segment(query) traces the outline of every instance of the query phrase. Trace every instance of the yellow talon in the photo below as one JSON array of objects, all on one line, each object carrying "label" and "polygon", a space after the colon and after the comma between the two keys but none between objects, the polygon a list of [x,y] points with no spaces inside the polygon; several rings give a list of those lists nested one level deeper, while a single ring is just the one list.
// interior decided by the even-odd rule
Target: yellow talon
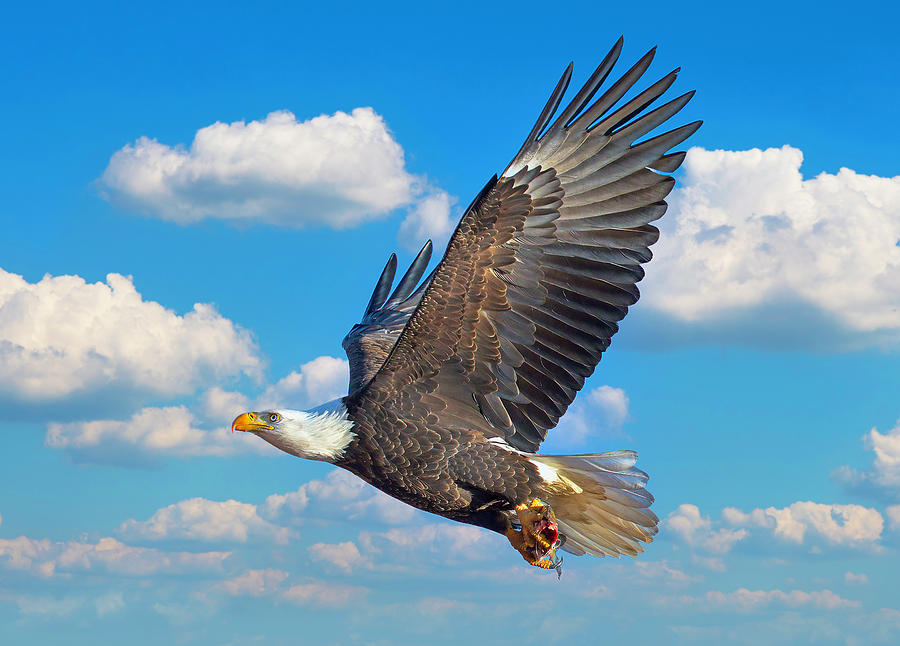
[{"label": "yellow talon", "polygon": [[[515,510],[522,529],[518,531],[510,524],[505,533],[512,546],[517,550],[530,565],[544,569],[558,569],[560,562],[556,556],[555,549],[558,543],[558,524],[552,508],[539,498],[534,498],[529,502],[516,505]],[[543,558],[550,555],[550,559]]]}]

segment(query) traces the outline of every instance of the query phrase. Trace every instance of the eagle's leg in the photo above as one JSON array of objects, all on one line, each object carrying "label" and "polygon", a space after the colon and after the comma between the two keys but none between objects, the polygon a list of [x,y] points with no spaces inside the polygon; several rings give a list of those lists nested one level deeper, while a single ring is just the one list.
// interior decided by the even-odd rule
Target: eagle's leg
[{"label": "eagle's leg", "polygon": [[559,542],[559,537],[557,520],[553,511],[549,506],[538,498],[534,498],[530,504],[523,503],[516,506],[515,510],[522,530],[516,530],[512,523],[509,523],[505,534],[513,547],[519,552],[528,563],[534,566],[546,569],[558,568],[560,564],[555,552]]}]

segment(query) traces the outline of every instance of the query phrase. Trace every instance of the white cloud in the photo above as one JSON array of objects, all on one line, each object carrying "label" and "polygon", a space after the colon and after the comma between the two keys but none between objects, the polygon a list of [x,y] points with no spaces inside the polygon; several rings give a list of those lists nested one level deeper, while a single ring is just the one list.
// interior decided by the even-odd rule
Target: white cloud
[{"label": "white cloud", "polygon": [[843,505],[824,504],[801,500],[783,508],[757,508],[748,513],[732,508],[724,508],[722,516],[724,521],[733,526],[764,529],[773,536],[783,541],[800,545],[821,542],[830,545],[838,545],[859,548],[880,549],[878,543],[883,529],[884,521],[880,513],[875,509],[853,504]]},{"label": "white cloud", "polygon": [[629,399],[624,389],[603,385],[580,395],[569,409],[549,436],[550,445],[566,446],[583,444],[589,437],[604,433],[619,434],[629,414]]},{"label": "white cloud", "polygon": [[304,364],[300,368],[266,389],[254,402],[244,394],[225,390],[217,386],[207,389],[199,399],[198,406],[208,423],[225,425],[209,429],[198,423],[193,412],[185,406],[155,407],[143,408],[125,420],[99,420],[49,424],[45,442],[50,447],[66,450],[77,461],[144,466],[155,463],[162,457],[225,456],[253,454],[266,455],[279,455],[278,451],[252,435],[231,432],[230,423],[237,414],[243,411],[282,407],[307,408],[345,393],[349,377],[348,361],[328,356],[320,356]]},{"label": "white cloud", "polygon": [[270,495],[260,507],[260,512],[264,517],[284,523],[293,523],[304,518],[313,518],[321,520],[342,520],[376,522],[391,524],[409,523],[417,513],[415,509],[381,492],[352,474],[342,470],[332,470],[323,480],[313,480],[302,485],[294,492]]},{"label": "white cloud", "polygon": [[443,241],[449,237],[456,223],[451,217],[451,209],[457,200],[442,190],[437,190],[422,199],[410,212],[400,226],[397,237],[399,243],[410,251],[417,252],[428,239]]},{"label": "white cloud", "polygon": [[0,563],[13,570],[25,570],[44,577],[52,576],[55,568],[55,563],[50,556],[52,552],[59,552],[60,548],[58,544],[54,544],[46,539],[34,539],[23,536],[11,539],[0,539]]},{"label": "white cloud", "polygon": [[291,537],[292,531],[269,522],[260,517],[255,505],[231,500],[221,502],[198,498],[193,498],[159,509],[146,521],[128,520],[120,526],[119,531],[124,537],[148,540],[184,539],[208,541],[231,541],[246,542],[250,537],[286,544]]},{"label": "white cloud", "polygon": [[259,376],[262,362],[248,333],[217,313],[210,304],[198,304],[183,317],[155,302],[143,300],[129,277],[109,273],[105,283],[88,284],[78,276],[46,276],[35,284],[0,269],[0,396],[32,402],[51,402],[107,390],[122,393],[136,392],[167,396],[190,393],[205,382],[242,373]]},{"label": "white cloud", "polygon": [[722,512],[722,517],[725,522],[733,526],[762,527],[768,527],[770,523],[770,519],[763,509],[757,508],[748,513],[746,513],[734,507],[725,507]]},{"label": "white cloud", "polygon": [[765,513],[774,523],[773,532],[775,536],[790,542],[801,544],[808,533],[823,538],[828,544],[837,545],[862,546],[866,545],[873,546],[880,538],[883,527],[883,518],[877,510],[857,505],[833,505],[817,503],[807,501],[794,503],[787,507],[780,509],[772,507],[765,509]]},{"label": "white cloud", "polygon": [[612,387],[607,385],[603,385],[591,391],[588,395],[588,400],[600,411],[604,414],[607,424],[615,428],[621,427],[628,417],[629,403],[629,399],[623,389]]},{"label": "white cloud", "polygon": [[361,554],[355,543],[349,541],[336,544],[317,543],[307,548],[313,559],[329,563],[348,573],[359,568],[371,568],[373,563]]},{"label": "white cloud", "polygon": [[900,505],[891,505],[886,510],[886,514],[889,520],[891,529],[896,530],[900,529]]},{"label": "white cloud", "polygon": [[99,617],[103,617],[120,611],[125,608],[125,602],[121,592],[109,592],[94,599],[94,605],[96,612]]},{"label": "white cloud", "polygon": [[669,565],[667,561],[635,561],[634,566],[639,575],[645,578],[658,582],[662,581],[674,584],[685,584],[696,581],[697,578]]},{"label": "white cloud", "polygon": [[292,586],[281,594],[282,599],[301,606],[328,607],[343,607],[368,595],[368,589],[362,587],[337,584],[321,581],[311,581],[306,583]]},{"label": "white cloud", "polygon": [[783,554],[785,543],[803,546],[811,552],[819,552],[828,547],[848,548],[876,553],[884,550],[880,543],[884,520],[878,510],[858,505],[836,505],[802,501],[783,507],[756,508],[747,513],[732,507],[724,508],[718,521],[702,515],[698,507],[691,504],[682,504],[664,520],[664,531],[675,535],[694,550],[692,561],[711,570],[725,571],[725,563],[722,557],[731,551],[737,543],[752,543],[756,549],[776,550],[779,556]]},{"label": "white cloud", "polygon": [[257,399],[255,405],[258,410],[277,408],[305,409],[328,401],[346,395],[349,379],[349,364],[347,360],[329,356],[320,356],[302,365],[299,372],[295,370],[265,390]]},{"label": "white cloud", "polygon": [[706,569],[718,572],[723,572],[727,570],[724,558],[717,556],[704,556],[697,554],[692,554],[691,558],[692,562]]},{"label": "white cloud", "polygon": [[252,454],[275,455],[274,451],[264,442],[250,435],[232,433],[227,426],[209,430],[201,430],[195,426],[193,414],[184,406],[142,409],[126,420],[100,420],[85,422],[49,423],[45,441],[48,446],[65,450],[76,460],[88,462],[141,465],[146,465],[163,456],[179,457],[200,456],[222,456]]},{"label": "white cloud", "polygon": [[20,613],[25,616],[45,618],[64,618],[70,616],[84,605],[85,601],[83,597],[77,596],[68,596],[60,598],[13,593],[0,590],[0,602],[12,603],[16,605]]},{"label": "white cloud", "polygon": [[900,419],[897,424],[885,434],[880,433],[877,428],[873,428],[864,437],[865,445],[874,451],[875,456],[871,468],[866,471],[859,471],[847,466],[840,467],[832,472],[832,477],[838,482],[850,488],[869,487],[895,498],[900,498]]},{"label": "white cloud", "polygon": [[10,569],[28,571],[39,576],[48,577],[60,572],[89,571],[104,571],[108,573],[129,576],[147,576],[155,574],[180,574],[191,571],[199,572],[220,571],[224,560],[230,556],[231,552],[167,552],[156,549],[130,546],[110,537],[101,538],[97,543],[75,541],[63,542],[52,542],[46,539],[33,539],[24,536],[13,539],[0,539],[0,564]]},{"label": "white cloud", "polygon": [[214,588],[224,591],[233,596],[252,596],[256,597],[274,594],[278,590],[281,583],[289,576],[287,572],[275,569],[264,569],[262,570],[250,570],[241,575],[217,584]]},{"label": "white cloud", "polygon": [[[844,167],[836,174],[823,173],[805,181],[801,174],[802,152],[786,145],[778,149],[736,151],[691,149],[687,157],[682,187],[673,194],[670,211],[660,223],[663,233],[642,287],[644,306],[693,329],[695,340],[721,340],[770,344],[779,339],[789,339],[791,343],[848,346],[900,339],[900,209],[900,176],[892,178],[862,175]],[[670,333],[661,326],[653,327],[658,334]]]},{"label": "white cloud", "polygon": [[708,611],[719,610],[728,610],[740,612],[751,612],[765,607],[776,606],[794,608],[804,606],[809,606],[825,610],[834,610],[840,608],[857,608],[862,605],[857,601],[845,599],[827,589],[809,592],[800,590],[785,591],[777,589],[769,590],[752,590],[741,588],[730,592],[708,591],[702,597],[688,596],[673,598],[663,598],[661,603],[673,605],[687,605]]},{"label": "white cloud", "polygon": [[103,196],[110,200],[149,215],[184,224],[210,217],[242,222],[259,221],[289,227],[320,225],[343,228],[382,216],[399,207],[411,204],[425,189],[424,180],[406,172],[403,150],[390,133],[381,115],[366,107],[300,121],[289,111],[272,112],[260,121],[217,123],[198,130],[190,146],[169,146],[144,136],[115,153],[99,181]]},{"label": "white cloud", "polygon": [[250,570],[239,576],[221,582],[213,586],[213,590],[219,590],[233,596],[273,597],[278,600],[286,601],[301,606],[324,607],[341,607],[365,597],[370,590],[363,587],[337,584],[315,579],[309,579],[286,588],[281,585],[290,576],[287,572],[275,569],[265,569],[263,570]]},{"label": "white cloud", "polygon": [[480,528],[461,524],[431,523],[426,525],[390,529],[383,532],[361,532],[359,536],[360,543],[366,553],[378,553],[388,550],[393,553],[395,562],[408,562],[416,556],[430,558],[443,563],[456,563],[489,556],[488,550],[501,544],[492,533]]},{"label": "white cloud", "polygon": [[854,585],[863,585],[868,584],[869,580],[867,575],[863,573],[854,573],[848,570],[845,574],[844,579],[847,584]]},{"label": "white cloud", "polygon": [[204,416],[211,422],[221,424],[230,424],[234,418],[241,413],[250,410],[250,401],[247,396],[239,392],[225,390],[218,386],[214,386],[203,393],[200,398],[200,405]]},{"label": "white cloud", "polygon": [[[732,548],[734,544],[744,539],[747,535],[747,531],[742,529],[732,530],[723,528],[713,529],[710,517],[702,516],[698,507],[692,504],[682,504],[673,512],[669,514],[665,520],[666,529],[678,535],[684,542],[693,547],[709,554],[720,555],[728,553]],[[715,562],[714,569],[718,569],[719,562]]]}]

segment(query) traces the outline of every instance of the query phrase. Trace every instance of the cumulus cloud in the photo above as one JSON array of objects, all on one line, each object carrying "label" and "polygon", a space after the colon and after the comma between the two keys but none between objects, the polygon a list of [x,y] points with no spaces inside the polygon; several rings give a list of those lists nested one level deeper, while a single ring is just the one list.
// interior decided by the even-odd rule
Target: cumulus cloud
[{"label": "cumulus cloud", "polygon": [[346,395],[349,381],[349,363],[345,359],[328,356],[320,356],[302,365],[299,371],[294,371],[265,390],[256,400],[256,409],[286,408],[303,409],[318,405],[339,397]]},{"label": "cumulus cloud", "polygon": [[845,465],[836,469],[832,473],[832,478],[839,483],[851,489],[870,489],[891,498],[900,498],[900,419],[897,424],[886,433],[882,434],[876,428],[872,428],[864,437],[864,442],[867,448],[871,449],[875,455],[871,468],[862,472]]},{"label": "cumulus cloud", "polygon": [[900,336],[900,207],[900,177],[888,178],[860,174],[846,168],[804,180],[801,174],[802,151],[789,147],[737,151],[690,149],[681,186],[672,196],[672,208],[660,223],[663,233],[642,288],[642,321],[652,327],[644,337],[667,341],[725,342],[839,349],[885,342],[896,343]]},{"label": "cumulus cloud", "polygon": [[249,570],[243,574],[215,585],[214,589],[221,590],[233,596],[267,596],[275,593],[279,588],[281,583],[289,576],[287,572],[275,569],[265,569],[261,570]]},{"label": "cumulus cloud", "polygon": [[286,524],[301,522],[305,518],[313,518],[321,520],[349,520],[355,522],[360,520],[390,524],[401,524],[410,522],[417,512],[411,507],[385,494],[353,475],[343,470],[334,470],[321,480],[313,480],[302,485],[295,491],[284,494],[274,494],[267,497],[260,509],[261,514],[268,519]]},{"label": "cumulus cloud", "polygon": [[[747,531],[742,529],[735,530],[724,528],[714,529],[710,517],[702,516],[698,507],[692,504],[682,504],[664,520],[666,529],[674,533],[689,545],[707,554],[720,555],[728,553],[736,543],[744,539],[747,535]],[[718,561],[716,565],[714,569],[718,569]]]},{"label": "cumulus cloud", "polygon": [[123,536],[134,539],[152,540],[185,539],[208,541],[228,541],[247,542],[251,537],[286,545],[293,533],[290,529],[271,524],[259,516],[256,505],[231,500],[219,502],[200,498],[193,498],[159,509],[147,521],[128,520],[120,526],[119,531]]},{"label": "cumulus cloud", "polygon": [[676,568],[669,565],[667,561],[635,561],[634,566],[639,576],[653,581],[654,583],[663,582],[674,584],[686,584],[696,581],[697,577],[692,576]]},{"label": "cumulus cloud", "polygon": [[59,572],[102,571],[112,574],[138,577],[159,574],[181,574],[187,572],[213,572],[221,570],[223,562],[232,552],[167,552],[151,548],[129,546],[111,537],[102,538],[96,543],[75,541],[53,542],[47,539],[34,539],[22,536],[14,539],[0,539],[0,564],[8,569],[27,571],[42,577],[49,577]]},{"label": "cumulus cloud", "polygon": [[410,215],[414,229],[437,230],[441,225],[440,205],[446,194],[438,192],[428,196],[425,180],[406,172],[403,149],[394,139],[382,117],[370,108],[365,107],[300,121],[289,111],[275,111],[258,121],[225,123],[218,122],[197,131],[190,146],[170,146],[145,136],[115,152],[98,183],[105,198],[128,209],[183,224],[211,218],[243,222],[262,222],[289,227],[316,225],[345,228],[379,217],[423,198]]},{"label": "cumulus cloud", "polygon": [[393,528],[383,532],[360,532],[359,540],[364,552],[377,554],[386,551],[393,554],[393,562],[406,562],[415,557],[445,563],[458,563],[461,559],[469,560],[487,557],[489,549],[500,544],[495,540],[496,536],[480,528],[461,524],[432,523],[414,527]]},{"label": "cumulus cloud", "polygon": [[891,505],[886,510],[886,514],[889,520],[891,530],[896,530],[900,529],[900,505]]},{"label": "cumulus cloud", "polygon": [[579,396],[560,421],[559,425],[548,436],[549,446],[576,446],[584,443],[589,437],[604,433],[620,434],[623,426],[629,415],[629,399],[624,389],[603,385]]},{"label": "cumulus cloud", "polygon": [[822,540],[827,544],[844,546],[876,548],[883,529],[884,519],[877,510],[854,504],[844,505],[836,505],[802,501],[780,509],[773,507],[754,510],[749,514],[733,510],[723,515],[730,524],[766,527],[774,536],[789,543],[804,544],[810,536]]},{"label": "cumulus cloud", "polygon": [[314,544],[307,549],[314,560],[327,562],[349,574],[355,569],[372,567],[371,561],[362,555],[355,543],[349,541],[336,544],[318,543]]},{"label": "cumulus cloud", "polygon": [[855,505],[836,505],[802,501],[782,508],[756,508],[748,512],[731,507],[723,508],[719,521],[703,515],[695,504],[682,504],[664,520],[664,530],[692,549],[692,560],[698,565],[716,571],[725,571],[724,556],[732,551],[736,545],[752,543],[757,550],[776,550],[780,556],[787,545],[803,546],[813,552],[836,547],[875,552],[883,550],[880,541],[885,520],[876,509]]},{"label": "cumulus cloud", "polygon": [[64,450],[76,461],[136,466],[153,466],[163,457],[222,456],[253,454],[274,455],[275,451],[257,438],[247,434],[233,434],[228,426],[209,430],[197,428],[193,414],[184,406],[150,407],[142,409],[126,420],[98,420],[85,422],[49,423],[45,439],[46,446]]},{"label": "cumulus cloud", "polygon": [[828,589],[807,592],[802,590],[783,591],[778,589],[770,590],[752,590],[741,588],[730,592],[708,591],[702,597],[690,596],[683,596],[675,598],[663,598],[662,603],[669,605],[687,605],[709,611],[720,610],[728,610],[740,612],[750,612],[767,607],[776,606],[793,608],[808,606],[826,610],[833,610],[841,608],[857,608],[862,605],[857,601],[845,599]]},{"label": "cumulus cloud", "polygon": [[227,391],[218,386],[206,389],[196,405],[205,422],[200,422],[192,410],[183,405],[164,407],[145,407],[124,420],[96,420],[64,423],[54,422],[48,425],[45,442],[50,447],[65,450],[75,461],[135,466],[153,466],[165,457],[256,455],[279,455],[278,451],[268,444],[249,434],[230,432],[230,423],[238,413],[248,410],[262,410],[281,407],[307,408],[346,393],[349,372],[347,360],[328,356],[320,356],[304,364],[300,368],[264,390],[255,400],[239,392]]},{"label": "cumulus cloud", "polygon": [[200,408],[204,417],[214,423],[229,423],[239,414],[251,409],[250,401],[247,396],[239,392],[225,390],[217,385],[204,391],[199,400]]},{"label": "cumulus cloud", "polygon": [[588,395],[588,400],[599,411],[604,415],[606,423],[610,426],[616,428],[621,427],[626,420],[628,416],[629,399],[623,389],[612,387],[607,385],[603,385],[591,391]]},{"label": "cumulus cloud", "polygon": [[261,570],[250,570],[239,576],[221,582],[213,586],[213,590],[222,591],[232,596],[247,596],[260,597],[264,596],[302,606],[321,607],[341,607],[365,597],[369,592],[367,588],[333,583],[315,579],[307,579],[300,583],[286,587],[282,584],[289,576],[287,572],[275,569],[265,569]]},{"label": "cumulus cloud", "polygon": [[440,242],[448,239],[455,225],[455,221],[451,219],[451,210],[457,199],[443,191],[437,190],[422,199],[410,212],[401,224],[397,237],[399,243],[410,251],[417,252],[428,238]]},{"label": "cumulus cloud", "polygon": [[850,585],[866,585],[869,581],[868,576],[863,573],[854,573],[850,571],[845,572],[844,581]]},{"label": "cumulus cloud", "polygon": [[241,373],[259,376],[262,362],[249,333],[217,313],[211,304],[196,304],[193,310],[182,316],[153,301],[145,301],[129,277],[109,273],[105,282],[89,283],[77,276],[46,276],[35,284],[0,269],[0,398],[37,403],[54,402],[106,391],[172,396],[191,393],[202,384]]}]

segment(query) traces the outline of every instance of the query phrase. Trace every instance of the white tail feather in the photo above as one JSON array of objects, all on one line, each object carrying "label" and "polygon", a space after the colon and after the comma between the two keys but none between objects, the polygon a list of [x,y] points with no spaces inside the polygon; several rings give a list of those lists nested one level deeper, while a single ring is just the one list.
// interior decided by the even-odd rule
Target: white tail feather
[{"label": "white tail feather", "polygon": [[[643,551],[643,543],[650,543],[657,532],[658,518],[649,508],[655,499],[645,488],[648,475],[635,467],[637,453],[632,450],[597,454],[529,456],[543,475],[553,473],[557,480],[548,484],[548,501],[556,514],[561,534],[566,538],[562,549],[577,555],[588,553],[600,557],[605,555],[617,557],[622,554],[635,555]],[[572,483],[575,487],[560,487],[565,482]]]}]

